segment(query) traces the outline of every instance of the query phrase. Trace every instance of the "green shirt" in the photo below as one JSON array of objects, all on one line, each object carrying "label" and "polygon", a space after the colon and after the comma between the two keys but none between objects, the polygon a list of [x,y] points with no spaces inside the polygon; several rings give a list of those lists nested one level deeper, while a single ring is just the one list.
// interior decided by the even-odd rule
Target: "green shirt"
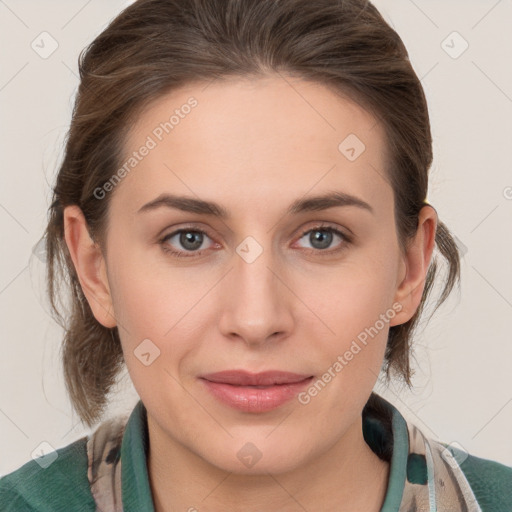
[{"label": "green shirt", "polygon": [[[154,512],[147,470],[148,438],[146,409],[140,400],[128,417],[119,417],[101,424],[92,435],[84,437],[52,453],[28,462],[18,469],[0,479],[0,512],[50,512],[96,511],[96,502],[103,512]],[[457,448],[425,437],[415,425],[408,423],[395,407],[378,395],[372,394],[378,413],[365,407],[363,414],[363,432],[365,440],[376,454],[390,462],[390,473],[386,497],[380,512],[438,511],[449,512],[512,512],[512,468],[497,462],[472,456]]]}]

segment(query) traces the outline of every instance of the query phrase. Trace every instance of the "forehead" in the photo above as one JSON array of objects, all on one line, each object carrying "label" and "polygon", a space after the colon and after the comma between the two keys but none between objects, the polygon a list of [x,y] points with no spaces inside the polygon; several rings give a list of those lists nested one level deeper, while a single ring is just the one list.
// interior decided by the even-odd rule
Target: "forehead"
[{"label": "forehead", "polygon": [[[378,201],[382,193],[382,185],[387,183],[385,172],[386,151],[384,133],[381,126],[372,115],[352,101],[320,84],[285,75],[277,75],[255,79],[239,78],[187,85],[158,99],[142,112],[126,139],[125,147],[126,161],[144,146],[150,147],[124,179],[119,191],[134,210],[147,201],[166,191],[208,198],[214,190],[217,198],[225,190],[226,202],[235,199],[241,204],[251,200],[275,199],[280,190],[283,201],[285,190],[293,198],[315,188],[318,192],[334,188],[365,196],[366,201]],[[228,197],[235,190],[236,196]]]}]

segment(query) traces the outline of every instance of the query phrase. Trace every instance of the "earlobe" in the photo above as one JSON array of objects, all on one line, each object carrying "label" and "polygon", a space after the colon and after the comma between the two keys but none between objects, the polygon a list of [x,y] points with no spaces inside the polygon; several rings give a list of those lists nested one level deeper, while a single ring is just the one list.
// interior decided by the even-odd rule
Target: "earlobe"
[{"label": "earlobe", "polygon": [[111,328],[117,325],[113,312],[113,305],[106,270],[106,263],[99,246],[91,237],[89,233],[87,223],[81,210],[76,204],[64,208],[64,233],[67,246],[85,296],[97,321],[106,327]]},{"label": "earlobe", "polygon": [[395,301],[401,305],[401,310],[390,323],[391,326],[403,324],[412,318],[420,304],[426,281],[426,278],[435,245],[435,238],[437,227],[437,214],[435,209],[429,205],[422,207],[419,215],[417,232],[407,248],[403,257],[403,267],[405,267],[404,277],[399,284],[395,294]]}]

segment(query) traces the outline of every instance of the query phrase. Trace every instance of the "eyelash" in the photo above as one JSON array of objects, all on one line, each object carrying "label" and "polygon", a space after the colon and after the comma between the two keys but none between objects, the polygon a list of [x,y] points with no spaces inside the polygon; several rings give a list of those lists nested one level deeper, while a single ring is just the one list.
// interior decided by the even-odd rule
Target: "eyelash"
[{"label": "eyelash", "polygon": [[[166,243],[172,237],[183,232],[191,232],[205,235],[210,238],[207,232],[201,229],[193,227],[185,227],[170,233],[158,241],[160,243],[164,252],[168,253],[177,258],[187,258],[200,256],[208,249],[203,249],[199,251],[179,251],[170,248]],[[343,241],[342,246],[336,249],[327,250],[311,249],[302,249],[311,254],[314,253],[319,254],[322,256],[328,256],[341,251],[345,249],[347,245],[351,244],[352,240],[350,237],[338,229],[331,226],[319,225],[308,229],[299,235],[299,240],[307,234],[311,232],[318,231],[333,233],[339,236]],[[190,256],[185,253],[189,252]]]}]

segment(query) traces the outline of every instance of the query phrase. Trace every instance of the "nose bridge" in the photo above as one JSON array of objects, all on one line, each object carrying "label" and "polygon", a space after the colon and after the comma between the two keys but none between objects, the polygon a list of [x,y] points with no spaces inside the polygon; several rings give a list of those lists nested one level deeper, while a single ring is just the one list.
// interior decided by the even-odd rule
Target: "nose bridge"
[{"label": "nose bridge", "polygon": [[286,288],[278,277],[279,271],[275,271],[279,265],[272,249],[272,245],[269,236],[261,243],[254,237],[248,235],[237,247],[234,255],[233,268],[230,274],[226,298],[222,315],[221,328],[225,335],[233,336],[235,334],[251,343],[263,342],[275,333],[282,333],[290,328],[290,313],[287,308],[288,301],[283,292]]}]

